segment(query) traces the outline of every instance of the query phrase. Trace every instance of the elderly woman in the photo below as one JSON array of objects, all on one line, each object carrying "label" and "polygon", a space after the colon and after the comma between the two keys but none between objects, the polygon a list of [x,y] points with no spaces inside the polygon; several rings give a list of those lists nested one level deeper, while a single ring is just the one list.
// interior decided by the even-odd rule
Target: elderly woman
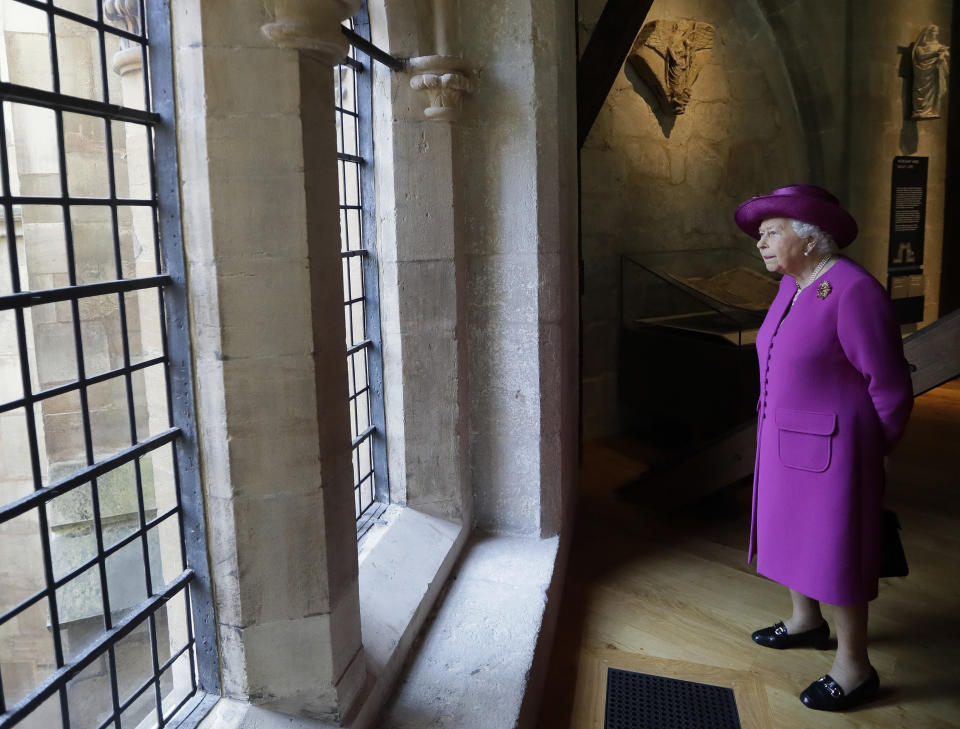
[{"label": "elderly woman", "polygon": [[736,212],[736,224],[754,239],[768,271],[784,275],[756,340],[761,378],[749,561],[757,554],[757,572],[789,588],[793,605],[791,618],[755,632],[752,639],[762,646],[781,649],[799,646],[827,647],[830,630],[821,613],[821,603],[831,604],[838,646],[831,672],[813,683],[799,696],[807,707],[824,710],[845,710],[874,698],[880,681],[867,656],[868,602],[877,596],[884,458],[902,436],[912,407],[912,387],[897,321],[884,288],[864,269],[838,252],[856,238],[857,223],[829,192],[813,185],[792,185],[744,202]]}]

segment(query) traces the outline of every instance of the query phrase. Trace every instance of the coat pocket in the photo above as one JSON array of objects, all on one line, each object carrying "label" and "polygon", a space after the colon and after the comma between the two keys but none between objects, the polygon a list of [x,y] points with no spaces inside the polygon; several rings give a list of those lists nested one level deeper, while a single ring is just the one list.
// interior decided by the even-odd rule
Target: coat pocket
[{"label": "coat pocket", "polygon": [[832,454],[832,442],[836,427],[837,415],[830,413],[821,413],[777,408],[776,419],[779,439],[778,444],[780,462],[787,467],[814,472],[825,472],[830,465]]}]

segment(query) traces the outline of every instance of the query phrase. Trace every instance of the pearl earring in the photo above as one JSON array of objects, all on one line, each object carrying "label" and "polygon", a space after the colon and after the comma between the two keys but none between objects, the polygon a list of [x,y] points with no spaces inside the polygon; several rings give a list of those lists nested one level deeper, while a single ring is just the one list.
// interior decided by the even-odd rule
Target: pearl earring
[{"label": "pearl earring", "polygon": [[803,255],[805,256],[809,256],[810,252],[809,248],[808,250],[805,250]]}]

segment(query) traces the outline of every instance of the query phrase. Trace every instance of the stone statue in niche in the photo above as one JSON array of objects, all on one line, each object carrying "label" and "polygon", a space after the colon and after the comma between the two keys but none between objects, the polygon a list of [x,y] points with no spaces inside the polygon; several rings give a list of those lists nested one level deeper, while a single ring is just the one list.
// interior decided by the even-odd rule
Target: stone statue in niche
[{"label": "stone statue in niche", "polygon": [[916,120],[940,118],[942,99],[946,95],[949,75],[949,48],[939,42],[939,27],[932,23],[922,30],[912,48],[913,82],[912,97],[913,111],[912,118]]},{"label": "stone statue in niche", "polygon": [[691,96],[692,87],[702,69],[708,62],[713,45],[714,27],[707,23],[690,20],[670,20],[662,19],[646,23],[641,30],[628,57],[628,61],[638,74],[657,95],[663,108],[667,113],[683,114]]}]

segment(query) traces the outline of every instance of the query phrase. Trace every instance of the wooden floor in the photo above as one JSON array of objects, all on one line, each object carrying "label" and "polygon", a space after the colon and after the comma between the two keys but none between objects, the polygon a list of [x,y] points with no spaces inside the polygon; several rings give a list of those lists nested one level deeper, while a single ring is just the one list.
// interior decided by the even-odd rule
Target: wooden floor
[{"label": "wooden floor", "polygon": [[956,380],[918,398],[908,432],[890,461],[887,503],[899,513],[911,574],[906,578],[882,580],[878,599],[870,605],[871,659],[881,677],[881,694],[875,702],[843,715],[807,710],[796,697],[810,682],[829,670],[834,653],[805,648],[779,652],[754,645],[749,633],[790,614],[786,589],[761,577],[745,562],[751,485],[745,484],[670,513],[645,511],[618,498],[614,488],[641,473],[650,455],[624,439],[585,448],[577,523],[548,683],[538,725],[539,729],[603,729],[605,673],[608,666],[733,687],[744,727],[779,728],[957,729],[960,725],[960,381]]}]

